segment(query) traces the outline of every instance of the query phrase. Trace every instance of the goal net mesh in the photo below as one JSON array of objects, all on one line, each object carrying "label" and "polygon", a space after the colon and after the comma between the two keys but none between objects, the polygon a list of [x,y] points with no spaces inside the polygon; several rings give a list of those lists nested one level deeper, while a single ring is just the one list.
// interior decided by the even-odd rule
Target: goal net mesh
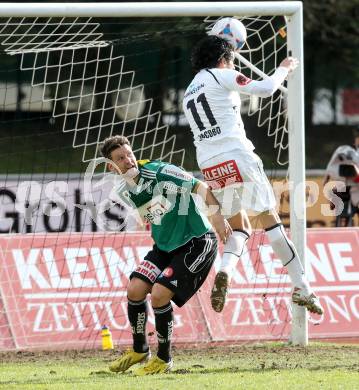
[{"label": "goal net mesh", "polygon": [[[0,349],[98,347],[101,341],[100,330],[103,325],[108,325],[113,333],[115,344],[131,344],[131,333],[126,314],[126,286],[130,274],[152,245],[148,232],[130,233],[143,228],[121,204],[109,199],[116,186],[116,180],[106,172],[103,165],[98,167],[89,188],[82,183],[88,164],[100,157],[99,147],[106,137],[117,134],[128,136],[137,159],[159,159],[179,165],[192,172],[198,171],[190,132],[181,109],[183,92],[193,76],[190,66],[190,50],[218,18],[182,18],[105,18],[20,18],[0,19],[0,77],[1,123],[0,146],[3,154],[0,167],[1,249]],[[182,309],[176,309],[174,342],[201,342],[231,340],[245,341],[263,339],[280,339],[288,337],[291,318],[288,279],[261,233],[255,233],[240,261],[234,276],[227,306],[219,322],[210,308],[209,297],[213,272],[198,297]],[[287,164],[287,116],[285,87],[270,98],[242,97],[242,115],[250,138],[254,137],[266,145],[266,160],[272,169]],[[238,17],[246,27],[249,38],[241,53],[253,66],[238,61],[237,68],[248,77],[261,79],[260,71],[270,76],[287,53],[285,17]],[[154,318],[150,312],[149,327],[150,340],[156,342],[153,332]]]}]

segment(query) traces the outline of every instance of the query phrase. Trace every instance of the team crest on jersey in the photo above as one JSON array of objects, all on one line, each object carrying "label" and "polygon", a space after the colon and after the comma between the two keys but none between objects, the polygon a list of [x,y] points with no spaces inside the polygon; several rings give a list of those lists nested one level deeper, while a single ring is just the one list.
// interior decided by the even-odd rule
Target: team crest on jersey
[{"label": "team crest on jersey", "polygon": [[239,74],[236,78],[236,82],[241,86],[247,85],[247,84],[251,82],[251,79],[250,79],[245,76],[241,74]]}]

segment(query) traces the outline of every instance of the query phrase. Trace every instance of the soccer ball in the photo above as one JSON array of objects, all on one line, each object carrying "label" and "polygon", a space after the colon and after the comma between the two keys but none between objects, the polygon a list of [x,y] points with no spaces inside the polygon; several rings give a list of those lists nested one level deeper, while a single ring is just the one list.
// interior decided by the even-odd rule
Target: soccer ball
[{"label": "soccer ball", "polygon": [[239,50],[244,46],[247,36],[246,30],[242,22],[234,18],[227,17],[221,19],[217,21],[207,35],[215,35],[224,38],[229,41],[234,48],[234,50]]}]

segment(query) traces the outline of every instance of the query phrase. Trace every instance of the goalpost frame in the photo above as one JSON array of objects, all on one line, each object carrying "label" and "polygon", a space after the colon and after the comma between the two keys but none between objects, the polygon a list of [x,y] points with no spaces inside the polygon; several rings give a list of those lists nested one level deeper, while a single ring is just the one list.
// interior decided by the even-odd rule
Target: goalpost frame
[{"label": "goalpost frame", "polygon": [[[304,86],[304,78],[303,69],[304,65],[303,50],[303,18],[302,1],[275,1],[273,2],[214,2],[138,3],[0,3],[0,17],[140,17],[211,16],[282,15],[287,17],[288,27],[288,53],[299,59],[300,65],[288,79],[288,119],[289,141],[289,177],[292,184],[290,191],[290,202],[291,236],[305,269],[306,227],[305,174]],[[293,305],[293,314],[291,342],[296,345],[308,345],[308,335],[307,314],[304,308]]]}]

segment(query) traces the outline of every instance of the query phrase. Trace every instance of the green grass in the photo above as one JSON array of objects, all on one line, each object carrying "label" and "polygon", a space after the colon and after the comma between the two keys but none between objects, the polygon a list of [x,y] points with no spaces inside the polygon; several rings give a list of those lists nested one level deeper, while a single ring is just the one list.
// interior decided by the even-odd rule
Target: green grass
[{"label": "green grass", "polygon": [[293,389],[359,389],[359,345],[337,345],[313,343],[308,348],[290,347],[284,344],[270,343],[269,344],[246,346],[224,346],[218,345],[202,349],[175,349],[173,354],[175,365],[172,374],[157,375],[150,377],[135,377],[131,373],[115,374],[108,371],[108,364],[118,355],[114,352],[98,351],[79,351],[51,353],[0,353],[0,389],[106,389],[156,390],[169,389],[173,390],[208,389],[268,389],[272,390]]}]

